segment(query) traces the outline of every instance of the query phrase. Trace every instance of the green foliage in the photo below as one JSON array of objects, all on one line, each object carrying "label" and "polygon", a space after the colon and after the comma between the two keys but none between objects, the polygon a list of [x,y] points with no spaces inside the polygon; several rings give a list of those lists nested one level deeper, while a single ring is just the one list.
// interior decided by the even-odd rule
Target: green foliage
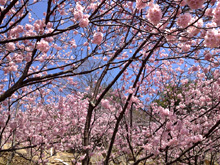
[{"label": "green foliage", "polygon": [[[180,94],[185,98],[185,96],[184,91],[189,90],[189,86],[192,84],[197,84],[191,80],[188,80],[190,81],[186,84],[185,85],[181,84],[177,85],[178,86],[173,86],[169,85],[165,88],[164,92],[160,93],[157,99],[154,100],[155,103],[157,103],[157,105],[163,107],[163,108],[167,108],[169,109],[171,105],[174,106],[174,107],[178,106],[181,101],[178,97],[179,93]],[[173,105],[172,104],[173,101]]]}]

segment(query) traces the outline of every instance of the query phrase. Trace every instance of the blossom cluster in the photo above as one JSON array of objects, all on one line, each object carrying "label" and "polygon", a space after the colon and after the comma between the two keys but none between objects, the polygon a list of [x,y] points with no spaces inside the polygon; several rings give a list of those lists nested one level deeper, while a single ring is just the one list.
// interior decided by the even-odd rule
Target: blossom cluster
[{"label": "blossom cluster", "polygon": [[204,42],[205,46],[208,47],[212,48],[217,47],[220,45],[220,31],[219,31],[215,29],[211,29],[207,31],[206,34]]},{"label": "blossom cluster", "polygon": [[185,0],[188,6],[192,9],[197,9],[202,8],[203,4],[205,0]]},{"label": "blossom cluster", "polygon": [[93,43],[99,45],[100,45],[103,39],[103,34],[100,32],[96,32],[93,36],[92,44]]},{"label": "blossom cluster", "polygon": [[76,8],[74,12],[74,17],[78,22],[79,20],[79,26],[83,28],[88,26],[89,24],[89,18],[88,20],[89,16],[88,15],[83,13],[84,7],[81,6],[79,2],[76,3]]},{"label": "blossom cluster", "polygon": [[192,17],[191,14],[187,13],[180,15],[177,20],[177,25],[183,28],[187,27],[190,22]]},{"label": "blossom cluster", "polygon": [[143,0],[136,0],[136,8],[138,9],[142,9],[146,7],[147,5],[147,1]]},{"label": "blossom cluster", "polygon": [[15,44],[12,42],[6,44],[6,49],[9,51],[14,51],[15,49]]},{"label": "blossom cluster", "polygon": [[37,43],[37,49],[38,49],[42,52],[47,53],[49,49],[50,49],[49,44],[47,41],[43,40],[42,40],[38,42]]},{"label": "blossom cluster", "polygon": [[160,21],[162,17],[162,12],[159,6],[160,5],[154,4],[150,4],[152,5],[149,5],[148,15],[147,16],[149,20],[152,24],[157,25]]},{"label": "blossom cluster", "polygon": [[218,0],[216,7],[213,11],[214,17],[213,15],[213,20],[219,27],[220,25],[220,3]]}]

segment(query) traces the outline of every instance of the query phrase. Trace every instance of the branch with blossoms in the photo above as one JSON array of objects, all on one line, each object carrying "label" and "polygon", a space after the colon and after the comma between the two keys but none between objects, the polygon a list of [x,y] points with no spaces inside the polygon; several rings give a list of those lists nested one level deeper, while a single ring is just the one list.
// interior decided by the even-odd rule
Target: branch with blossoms
[{"label": "branch with blossoms", "polygon": [[[184,163],[189,164],[201,164],[208,159],[212,162],[217,162],[219,158],[217,154],[219,143],[219,89],[220,82],[219,61],[220,21],[219,17],[220,3],[215,0],[174,0],[170,1],[152,0],[113,0],[83,1],[65,0],[31,1],[27,0],[21,1],[14,0],[10,1],[2,0],[0,4],[0,115],[0,152],[4,155],[6,151],[13,153],[7,162],[13,162],[14,151],[23,147],[28,153],[27,164],[34,160],[35,155],[40,160],[36,163],[45,163],[49,161],[51,156],[43,154],[52,148],[57,152],[71,152],[73,163],[91,164],[108,164],[112,162],[117,163],[122,160],[129,164],[136,164],[149,161],[160,164]],[[8,143],[12,148],[3,149]]]}]

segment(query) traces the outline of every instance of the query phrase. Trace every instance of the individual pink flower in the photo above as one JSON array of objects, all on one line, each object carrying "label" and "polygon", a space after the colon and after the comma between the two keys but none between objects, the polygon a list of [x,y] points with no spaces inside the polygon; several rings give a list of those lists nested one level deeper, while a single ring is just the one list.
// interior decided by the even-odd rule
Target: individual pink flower
[{"label": "individual pink flower", "polygon": [[15,50],[15,44],[12,42],[6,44],[6,48],[8,51],[12,51]]},{"label": "individual pink flower", "polygon": [[170,113],[171,112],[167,109],[161,109],[161,112],[160,110],[161,115],[166,116],[168,116]]},{"label": "individual pink flower", "polygon": [[100,32],[96,32],[93,36],[93,38],[92,43],[95,44],[100,45],[103,39],[103,34]]},{"label": "individual pink flower", "polygon": [[206,53],[205,56],[205,58],[204,59],[208,61],[209,60],[213,57],[212,56],[210,53]]},{"label": "individual pink flower", "polygon": [[76,30],[73,32],[76,36],[78,33],[78,31]]},{"label": "individual pink flower", "polygon": [[77,21],[82,19],[83,17],[83,12],[81,11],[76,10],[75,12],[74,10],[74,17]]},{"label": "individual pink flower", "polygon": [[181,48],[183,52],[188,52],[190,50],[191,46],[192,45],[186,44],[181,44],[180,47]]},{"label": "individual pink flower", "polygon": [[17,25],[16,28],[16,32],[18,33],[22,33],[24,29],[25,28],[21,25]]},{"label": "individual pink flower", "polygon": [[48,52],[49,48],[49,43],[47,41],[43,40],[39,41],[41,42],[37,42],[37,49],[45,53]]},{"label": "individual pink flower", "polygon": [[192,18],[191,14],[187,13],[186,14],[180,15],[177,20],[177,25],[183,28],[185,28],[187,25],[188,27],[188,25],[190,22]]},{"label": "individual pink flower", "polygon": [[192,72],[193,71],[195,72],[199,70],[198,66],[193,66],[192,68]]},{"label": "individual pink flower", "polygon": [[149,6],[151,7],[150,8],[148,12],[148,18],[151,23],[155,25],[157,25],[160,21],[162,17],[162,12],[159,6],[160,5],[154,4]]},{"label": "individual pink flower", "polygon": [[203,4],[205,0],[186,0],[187,5],[192,9],[197,9],[202,8]]},{"label": "individual pink flower", "polygon": [[110,104],[108,100],[106,99],[105,98],[102,102],[102,106],[107,109],[109,109],[109,104]]},{"label": "individual pink flower", "polygon": [[130,94],[132,94],[134,91],[132,89],[128,89],[127,93],[128,92]]},{"label": "individual pink flower", "polygon": [[26,24],[25,27],[26,30],[30,30],[33,29],[33,26],[29,24]]},{"label": "individual pink flower", "polygon": [[77,47],[76,43],[74,39],[73,38],[70,42],[72,48],[76,48]]},{"label": "individual pink flower", "polygon": [[52,22],[48,22],[46,26],[48,29],[52,28],[53,27],[53,23]]},{"label": "individual pink flower", "polygon": [[84,18],[80,20],[79,25],[79,26],[83,28],[88,26],[89,24],[89,22],[88,18]]},{"label": "individual pink flower", "polygon": [[84,8],[78,1],[76,4],[76,9],[79,11],[83,11],[84,9]]},{"label": "individual pink flower", "polygon": [[136,8],[141,10],[142,9],[146,7],[147,6],[147,2],[144,2],[147,0],[136,0]]},{"label": "individual pink flower", "polygon": [[108,59],[109,58],[105,57],[104,56],[103,61],[107,61]]}]

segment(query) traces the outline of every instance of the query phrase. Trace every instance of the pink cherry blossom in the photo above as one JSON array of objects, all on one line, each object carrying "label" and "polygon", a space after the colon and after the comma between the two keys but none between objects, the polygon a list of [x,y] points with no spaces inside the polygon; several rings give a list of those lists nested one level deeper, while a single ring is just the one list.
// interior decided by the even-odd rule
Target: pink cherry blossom
[{"label": "pink cherry blossom", "polygon": [[145,0],[136,0],[136,8],[139,9],[144,9],[147,5],[147,1]]},{"label": "pink cherry blossom", "polygon": [[213,29],[212,30],[208,30],[205,37],[205,41],[204,42],[205,46],[210,47],[212,48],[220,46],[219,45],[219,41],[220,41],[218,37],[219,35],[218,31]]},{"label": "pink cherry blossom", "polygon": [[107,61],[108,59],[109,58],[105,57],[104,56],[103,61]]},{"label": "pink cherry blossom", "polygon": [[37,43],[37,49],[45,53],[47,53],[49,49],[49,43],[47,41],[43,40],[41,40],[41,41]]},{"label": "pink cherry blossom", "polygon": [[179,16],[177,20],[177,25],[184,28],[187,26],[188,26],[188,25],[190,22],[192,17],[191,14],[187,13],[184,14]]},{"label": "pink cherry blossom", "polygon": [[89,24],[89,22],[88,18],[84,18],[80,20],[79,25],[79,26],[83,28],[88,26]]},{"label": "pink cherry blossom", "polygon": [[105,99],[105,100],[102,101],[102,106],[107,109],[109,108],[109,101]]},{"label": "pink cherry blossom", "polygon": [[76,10],[78,11],[74,11],[74,18],[77,20],[81,20],[83,17],[83,12],[81,11]]},{"label": "pink cherry blossom", "polygon": [[94,33],[92,43],[95,44],[100,45],[103,39],[103,33],[99,32],[95,32],[95,35]]},{"label": "pink cherry blossom", "polygon": [[6,49],[10,51],[14,51],[15,49],[15,44],[11,42],[6,44]]},{"label": "pink cherry blossom", "polygon": [[161,109],[160,113],[162,114],[160,115],[168,116],[170,113],[168,109]]},{"label": "pink cherry blossom", "polygon": [[218,0],[218,2],[215,9],[214,9],[212,13],[213,13],[214,17],[213,16],[213,20],[219,27],[220,23],[220,3]]},{"label": "pink cherry blossom", "polygon": [[203,4],[205,0],[186,0],[187,5],[192,9],[197,9],[202,8]]},{"label": "pink cherry blossom", "polygon": [[152,24],[157,25],[160,21],[162,17],[162,12],[159,6],[160,5],[154,4],[152,5],[151,5],[148,11],[148,18],[149,20]]}]

